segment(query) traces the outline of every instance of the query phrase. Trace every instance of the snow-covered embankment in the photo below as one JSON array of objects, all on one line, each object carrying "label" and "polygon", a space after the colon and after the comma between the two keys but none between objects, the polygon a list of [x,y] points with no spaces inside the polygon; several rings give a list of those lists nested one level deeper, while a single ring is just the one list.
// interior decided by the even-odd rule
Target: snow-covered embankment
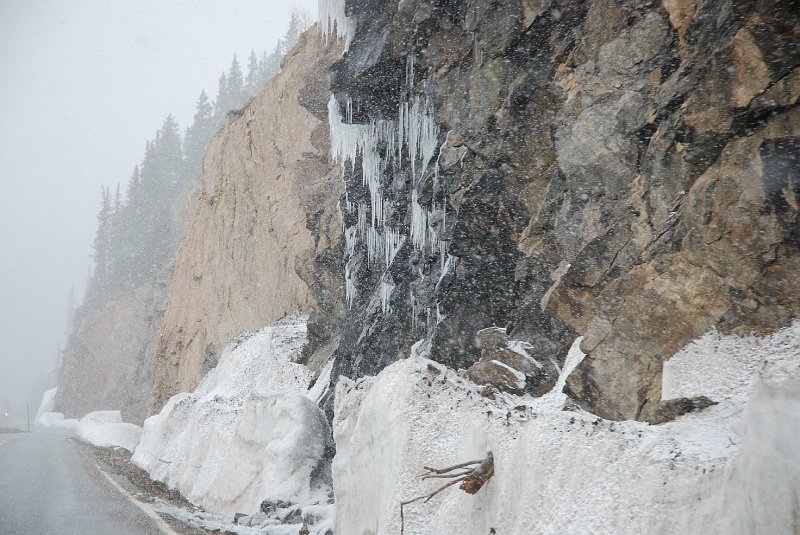
[{"label": "snow-covered embankment", "polygon": [[55,398],[57,391],[57,387],[44,392],[34,423],[39,426],[47,428],[54,427],[74,429],[78,424],[78,420],[72,419],[65,419],[64,414],[57,412],[53,412]]},{"label": "snow-covered embankment", "polygon": [[[561,410],[566,397],[560,393],[565,373],[552,393],[538,399],[498,394],[492,399],[481,396],[481,390],[448,369],[422,358],[411,358],[391,365],[375,377],[338,383],[334,428],[337,452],[332,468],[337,505],[337,534],[400,533],[400,502],[430,492],[442,485],[442,479],[422,481],[416,477],[426,465],[440,468],[484,457],[487,449],[494,453],[495,475],[474,497],[453,486],[426,503],[416,502],[405,508],[405,534],[570,533],[790,533],[800,519],[800,322],[767,338],[741,338],[710,333],[678,353],[666,366],[665,395],[708,395],[720,404],[662,425],[606,421],[586,412]],[[566,371],[581,357],[577,342],[571,350]]]},{"label": "snow-covered embankment", "polygon": [[151,477],[179,490],[186,498],[210,511],[227,515],[256,513],[266,498],[270,503],[265,508],[273,514],[273,519],[261,517],[261,524],[280,523],[279,515],[294,515],[298,530],[303,522],[315,533],[325,533],[333,524],[332,492],[324,455],[330,431],[326,418],[316,404],[327,378],[320,379],[311,391],[312,374],[308,367],[295,363],[306,340],[306,318],[296,314],[255,332],[241,335],[224,350],[216,368],[209,372],[195,391],[173,396],[159,414],[146,419],[142,439],[133,456],[133,462],[149,473]]}]

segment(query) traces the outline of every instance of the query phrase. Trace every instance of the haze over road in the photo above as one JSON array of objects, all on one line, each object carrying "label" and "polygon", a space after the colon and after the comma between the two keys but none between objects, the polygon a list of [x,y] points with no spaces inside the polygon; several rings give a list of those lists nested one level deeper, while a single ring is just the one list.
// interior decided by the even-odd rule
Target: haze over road
[{"label": "haze over road", "polygon": [[61,535],[156,534],[162,533],[156,523],[115,488],[98,469],[78,449],[69,439],[72,433],[68,431],[38,429],[31,433],[0,434],[0,534],[29,535],[57,534]]}]

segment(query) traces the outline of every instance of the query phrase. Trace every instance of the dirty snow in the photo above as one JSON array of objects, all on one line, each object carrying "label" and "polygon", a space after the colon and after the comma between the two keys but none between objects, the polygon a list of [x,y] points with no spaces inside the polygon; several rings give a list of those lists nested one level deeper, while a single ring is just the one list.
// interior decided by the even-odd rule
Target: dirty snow
[{"label": "dirty snow", "polygon": [[800,520],[800,326],[799,322],[766,338],[741,338],[711,333],[693,343],[667,364],[665,395],[706,395],[722,403],[657,427],[634,421],[610,422],[583,411],[562,411],[565,397],[561,392],[567,375],[582,358],[578,343],[573,345],[556,388],[541,399],[502,395],[493,400],[482,397],[477,388],[454,372],[418,356],[393,364],[375,377],[354,381],[342,380],[337,387],[334,424],[337,453],[332,466],[337,505],[336,533],[351,535],[400,532],[399,502],[433,491],[443,481],[417,479],[424,466],[443,467],[483,457],[488,449],[494,453],[496,474],[474,497],[453,486],[426,503],[417,502],[405,508],[405,534],[570,533],[791,533]]},{"label": "dirty snow", "polygon": [[[325,533],[333,524],[332,496],[322,461],[330,432],[325,416],[307,394],[314,374],[306,367],[296,363],[306,339],[306,316],[293,315],[253,333],[242,335],[226,347],[216,368],[209,372],[194,392],[174,395],[159,414],[146,419],[141,442],[133,457],[133,462],[149,473],[151,477],[179,490],[183,496],[210,512],[231,517],[238,512],[255,516],[246,519],[252,526],[261,526],[259,533],[297,533],[303,522],[284,527],[283,518],[305,519],[314,533]],[[261,502],[267,498],[282,504],[269,515],[258,513]],[[312,394],[318,396],[324,387],[324,377]]]}]

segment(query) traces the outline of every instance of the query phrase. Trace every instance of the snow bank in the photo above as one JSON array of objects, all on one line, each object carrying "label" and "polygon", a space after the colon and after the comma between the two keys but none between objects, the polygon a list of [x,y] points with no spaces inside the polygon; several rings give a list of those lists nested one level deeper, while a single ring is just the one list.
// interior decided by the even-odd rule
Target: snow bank
[{"label": "snow bank", "polygon": [[400,532],[399,503],[439,488],[443,480],[419,480],[423,466],[444,467],[484,457],[487,450],[494,452],[495,475],[474,497],[452,486],[427,503],[416,502],[405,508],[405,534],[412,535],[451,533],[485,535],[489,533],[790,533],[798,525],[800,438],[800,322],[768,338],[723,337],[713,333],[691,345],[670,364],[667,393],[716,396],[723,403],[659,426],[630,421],[610,422],[584,412],[563,411],[563,380],[581,357],[576,343],[554,392],[538,399],[499,394],[494,400],[482,397],[477,388],[452,371],[418,356],[393,364],[373,378],[339,382],[336,393],[334,428],[337,452],[332,465],[337,507],[336,532],[351,535]]},{"label": "snow bank", "polygon": [[142,428],[134,424],[123,422],[120,411],[97,411],[88,414],[81,418],[76,427],[78,438],[86,442],[102,448],[121,447],[133,452],[140,440]]},{"label": "snow bank", "polygon": [[34,421],[36,425],[39,424],[39,421],[42,415],[46,413],[53,413],[54,404],[55,398],[57,392],[57,388],[53,388],[44,392],[43,396]]},{"label": "snow bank", "polygon": [[65,419],[64,414],[55,412],[43,412],[37,417],[36,424],[42,427],[49,428],[64,428],[73,429],[77,428],[79,421],[76,419]]},{"label": "snow bank", "polygon": [[317,476],[331,432],[323,413],[306,394],[313,376],[307,367],[291,362],[299,356],[306,339],[306,317],[292,316],[254,333],[241,336],[224,350],[217,367],[204,378],[194,393],[183,393],[172,397],[159,414],[146,419],[141,442],[133,457],[133,462],[157,479],[178,490],[188,499],[210,511],[230,515],[237,513],[255,514],[266,497],[277,503],[286,503],[286,510],[294,508],[314,525],[312,533],[322,532],[332,525],[332,509],[324,514],[316,514],[312,507],[321,505],[328,507],[330,487]]}]

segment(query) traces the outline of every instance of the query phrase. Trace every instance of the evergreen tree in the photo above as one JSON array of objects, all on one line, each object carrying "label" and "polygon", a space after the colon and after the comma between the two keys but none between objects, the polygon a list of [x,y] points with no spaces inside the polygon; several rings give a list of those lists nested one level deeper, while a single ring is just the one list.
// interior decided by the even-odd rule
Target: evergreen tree
[{"label": "evergreen tree", "polygon": [[214,117],[217,124],[221,124],[224,119],[226,113],[231,109],[229,96],[227,76],[225,72],[223,72],[218,81],[218,90],[214,105]]},{"label": "evergreen tree", "polygon": [[246,92],[251,96],[255,95],[261,88],[259,84],[259,62],[254,50],[251,49],[251,53],[248,62],[248,72],[245,83],[246,87]]},{"label": "evergreen tree", "polygon": [[110,289],[113,294],[120,290],[119,285],[120,277],[123,270],[124,253],[123,248],[124,238],[124,212],[121,197],[120,184],[117,182],[114,198],[111,210],[111,218],[109,237],[109,246],[108,275],[112,285]]},{"label": "evergreen tree", "polygon": [[305,28],[306,23],[304,22],[305,16],[295,9],[292,12],[289,26],[283,38],[280,42],[282,47],[281,50],[281,56],[287,55],[296,44],[300,35]]},{"label": "evergreen tree", "polygon": [[281,54],[280,50],[281,46],[279,41],[272,53],[268,55],[265,50],[262,56],[259,66],[259,86],[262,87],[274,76],[279,72],[280,68]]},{"label": "evergreen tree", "polygon": [[214,117],[214,109],[205,92],[206,91],[202,91],[198,99],[196,106],[196,110],[192,125],[187,129],[184,141],[184,148],[186,163],[186,179],[195,178],[199,174],[202,158],[209,142],[217,130],[217,124]]},{"label": "evergreen tree", "polygon": [[230,109],[238,109],[243,105],[246,97],[244,87],[243,75],[236,55],[234,54],[233,58],[227,79],[228,85],[228,90]]},{"label": "evergreen tree", "polygon": [[106,296],[109,283],[110,236],[111,228],[111,203],[109,191],[107,187],[101,187],[102,200],[101,209],[98,215],[98,226],[95,238],[92,246],[94,250],[93,256],[95,267],[93,275],[90,279],[87,293],[93,301],[101,301]]}]

